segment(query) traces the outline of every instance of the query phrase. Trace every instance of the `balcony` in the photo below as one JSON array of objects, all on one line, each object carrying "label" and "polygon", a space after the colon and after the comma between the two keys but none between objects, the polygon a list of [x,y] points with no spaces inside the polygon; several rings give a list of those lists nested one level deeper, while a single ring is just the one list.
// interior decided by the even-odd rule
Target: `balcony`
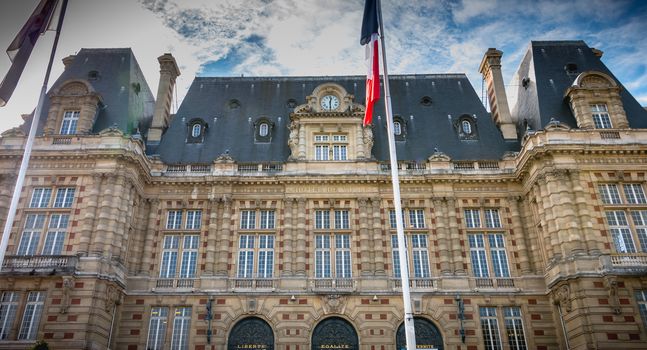
[{"label": "balcony", "polygon": [[311,291],[316,292],[353,292],[356,288],[356,281],[352,279],[348,278],[320,278],[316,279],[310,279],[310,287]]},{"label": "balcony", "polygon": [[[433,279],[429,278],[411,278],[409,281],[409,287],[414,290],[429,290],[434,289],[435,284]],[[402,283],[401,279],[397,278],[398,279],[392,279],[392,288],[399,290],[402,288]]]},{"label": "balcony", "polygon": [[3,273],[18,274],[27,274],[31,275],[40,274],[48,274],[52,275],[57,274],[71,274],[75,272],[78,261],[78,257],[73,255],[35,255],[31,256],[7,255],[3,262],[1,272]]},{"label": "balcony", "polygon": [[163,289],[192,289],[195,287],[195,283],[196,279],[188,278],[181,278],[177,279],[171,278],[167,279],[163,278],[161,279],[157,279],[155,287],[156,290]]},{"label": "balcony", "polygon": [[515,282],[513,278],[473,278],[470,282],[470,287],[473,289],[512,289],[516,288],[515,286]]},{"label": "balcony", "polygon": [[231,288],[233,290],[272,290],[276,289],[276,280],[269,278],[234,278],[230,280]]}]

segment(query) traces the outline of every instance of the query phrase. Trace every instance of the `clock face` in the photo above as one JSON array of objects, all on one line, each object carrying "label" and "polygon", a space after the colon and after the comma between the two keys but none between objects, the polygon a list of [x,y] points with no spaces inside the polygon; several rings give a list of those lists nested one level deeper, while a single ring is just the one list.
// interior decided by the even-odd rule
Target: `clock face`
[{"label": "clock face", "polygon": [[325,110],[329,111],[334,110],[338,108],[340,104],[339,100],[336,96],[332,95],[327,95],[321,98],[321,107]]}]

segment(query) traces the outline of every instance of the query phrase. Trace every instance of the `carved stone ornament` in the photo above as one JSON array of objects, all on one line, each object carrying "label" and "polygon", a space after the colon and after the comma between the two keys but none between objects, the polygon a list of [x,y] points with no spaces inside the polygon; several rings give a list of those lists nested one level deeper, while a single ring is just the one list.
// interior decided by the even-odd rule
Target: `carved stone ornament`
[{"label": "carved stone ornament", "polygon": [[289,128],[289,135],[288,146],[289,144],[291,154],[290,155],[291,159],[295,159],[298,157],[299,133],[299,124],[295,121],[293,120],[290,124],[288,128]]},{"label": "carved stone ornament", "polygon": [[569,126],[563,123],[562,123],[554,118],[551,118],[549,122],[544,128],[547,131],[560,130],[564,131],[571,130]]},{"label": "carved stone ornament", "polygon": [[513,160],[518,156],[519,152],[511,151],[506,151],[503,155],[502,159],[505,160]]},{"label": "carved stone ornament", "polygon": [[222,154],[215,159],[214,163],[233,163],[235,162],[228,152],[226,152]]},{"label": "carved stone ornament", "polygon": [[449,156],[442,152],[437,149],[434,149],[434,153],[427,159],[431,162],[446,162],[451,161],[451,158]]},{"label": "carved stone ornament", "polygon": [[345,306],[346,301],[346,297],[341,295],[335,294],[329,294],[331,295],[326,295],[322,297],[324,303],[323,303],[326,314],[334,313],[341,314]]},{"label": "carved stone ornament", "polygon": [[125,134],[116,126],[118,125],[114,124],[111,127],[101,130],[99,133],[100,136],[122,136]]},{"label": "carved stone ornament", "polygon": [[264,320],[257,317],[249,317],[243,319],[234,325],[230,333],[228,343],[227,349],[250,349],[274,350],[274,334],[271,326],[266,322]]},{"label": "carved stone ornament", "polygon": [[122,294],[120,290],[116,287],[112,285],[109,285],[106,289],[105,310],[106,312],[111,313],[114,306],[117,305],[121,304],[123,295]]},{"label": "carved stone ornament", "polygon": [[1,134],[2,137],[22,137],[26,136],[25,132],[20,128],[19,127],[15,127],[6,131]]},{"label": "carved stone ornament", "polygon": [[556,289],[554,296],[554,302],[559,305],[563,307],[564,311],[569,312],[572,310],[572,306],[570,298],[570,289],[568,285],[564,284]]},{"label": "carved stone ornament", "polygon": [[602,77],[598,75],[590,75],[582,79],[580,86],[584,88],[608,88],[612,86],[607,80]]},{"label": "carved stone ornament", "polygon": [[74,286],[74,279],[71,277],[63,277],[63,296],[60,311],[58,311],[62,314],[63,314],[67,313],[70,303],[70,293]]},{"label": "carved stone ornament", "polygon": [[620,303],[618,293],[618,282],[616,277],[612,276],[607,276],[605,279],[605,283],[607,288],[610,304],[612,306],[613,312],[617,315],[621,314]]}]

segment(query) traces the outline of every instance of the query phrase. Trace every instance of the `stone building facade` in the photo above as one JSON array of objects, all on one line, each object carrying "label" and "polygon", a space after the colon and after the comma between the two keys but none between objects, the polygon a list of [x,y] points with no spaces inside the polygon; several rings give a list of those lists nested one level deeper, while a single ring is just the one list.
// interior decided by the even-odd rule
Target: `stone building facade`
[{"label": "stone building facade", "polygon": [[[65,60],[66,69],[50,91],[0,276],[0,349],[24,349],[41,339],[55,349],[340,349],[393,350],[403,347],[403,308],[384,117],[378,116],[372,126],[362,127],[364,77],[196,78],[175,116],[169,113],[173,86],[180,72],[172,55],[160,56],[160,85],[155,99],[129,49],[85,49]],[[516,101],[507,101],[501,75],[499,50],[488,49],[481,64],[492,113],[487,112],[465,76],[449,74],[394,76],[392,80],[396,135],[412,296],[418,347],[430,349],[639,349],[647,347],[647,201],[644,191],[647,179],[647,113],[600,61],[601,52],[581,42],[531,42],[514,79],[518,86]],[[25,116],[25,126],[4,132],[0,141],[0,221],[5,219],[31,116]]]}]

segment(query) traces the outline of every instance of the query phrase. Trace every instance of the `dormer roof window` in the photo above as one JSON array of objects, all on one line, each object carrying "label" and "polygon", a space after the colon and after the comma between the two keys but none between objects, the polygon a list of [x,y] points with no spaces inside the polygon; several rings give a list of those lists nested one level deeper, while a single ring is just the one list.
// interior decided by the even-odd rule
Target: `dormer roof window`
[{"label": "dormer roof window", "polygon": [[202,143],[204,140],[205,133],[208,125],[203,119],[199,118],[194,118],[187,123],[187,140],[186,138],[187,143]]}]

